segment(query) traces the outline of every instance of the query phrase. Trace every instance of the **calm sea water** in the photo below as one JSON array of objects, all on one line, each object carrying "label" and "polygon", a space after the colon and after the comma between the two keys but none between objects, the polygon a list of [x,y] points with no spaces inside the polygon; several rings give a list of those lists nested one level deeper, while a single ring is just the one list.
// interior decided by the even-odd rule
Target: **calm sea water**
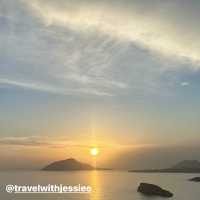
[{"label": "calm sea water", "polygon": [[[191,174],[153,174],[135,173],[131,173],[119,171],[94,171],[66,172],[54,172],[32,171],[17,171],[13,172],[0,172],[0,182],[1,188],[0,199],[3,200],[52,200],[50,199],[57,200],[149,200],[159,200],[164,199],[159,197],[146,197],[138,193],[137,192],[137,188],[140,182],[147,182],[156,184],[173,192],[176,195],[170,200],[199,200],[200,196],[200,183],[189,182],[188,179],[199,175]],[[93,189],[93,192],[89,194],[7,194],[4,190],[6,184],[31,185],[35,185],[39,184],[43,185],[50,184],[60,184],[69,185],[82,184],[91,185]]]}]

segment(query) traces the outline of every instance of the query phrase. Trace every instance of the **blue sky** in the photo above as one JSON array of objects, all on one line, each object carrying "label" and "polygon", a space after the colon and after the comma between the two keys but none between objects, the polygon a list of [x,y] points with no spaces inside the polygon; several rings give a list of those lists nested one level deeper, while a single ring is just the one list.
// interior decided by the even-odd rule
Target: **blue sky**
[{"label": "blue sky", "polygon": [[200,95],[198,91],[200,82],[200,42],[199,37],[200,31],[198,18],[200,5],[199,1],[178,0],[172,1],[148,0],[119,0],[101,1],[93,0],[75,1],[61,0],[56,1],[50,0],[0,0],[0,97],[0,144],[5,145],[18,145],[20,139],[30,144],[41,140],[40,137],[46,137],[53,138],[64,137],[66,141],[76,141],[78,137],[84,136],[85,140],[89,140],[94,131],[98,140],[110,140],[119,145],[166,145],[195,143],[198,139],[200,110],[199,105]]}]

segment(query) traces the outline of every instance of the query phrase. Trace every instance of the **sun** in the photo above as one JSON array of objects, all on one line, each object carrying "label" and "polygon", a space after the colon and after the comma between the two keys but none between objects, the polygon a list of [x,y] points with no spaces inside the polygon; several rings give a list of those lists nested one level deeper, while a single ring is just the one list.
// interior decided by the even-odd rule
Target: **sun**
[{"label": "sun", "polygon": [[99,153],[99,149],[95,147],[94,147],[90,149],[90,154],[93,156],[97,156]]}]

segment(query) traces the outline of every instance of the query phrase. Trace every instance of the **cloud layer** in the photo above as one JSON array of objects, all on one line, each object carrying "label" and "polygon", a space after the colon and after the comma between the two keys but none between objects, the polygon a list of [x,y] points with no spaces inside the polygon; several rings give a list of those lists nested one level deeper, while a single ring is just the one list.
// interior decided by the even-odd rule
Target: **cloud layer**
[{"label": "cloud layer", "polygon": [[199,64],[199,44],[200,42],[198,36],[200,31],[198,22],[196,22],[195,17],[199,17],[198,9],[200,5],[198,2],[193,1],[192,3],[185,0],[168,1],[166,2],[155,0],[146,1],[144,0],[140,1],[136,0],[132,1],[128,0],[124,1],[88,1],[60,1],[56,3],[54,1],[44,0],[35,0],[27,3],[33,10],[35,14],[43,19],[47,27],[55,24],[59,26],[69,27],[69,28],[80,31],[89,31],[91,28],[109,35],[130,41],[138,45],[164,55],[181,60],[188,60],[195,64]]},{"label": "cloud layer", "polygon": [[11,0],[7,1],[2,1],[0,20],[1,29],[0,38],[1,51],[0,58],[0,81],[1,87],[6,85],[57,94],[66,95],[90,95],[111,97],[116,95],[135,94],[161,93],[161,88],[163,90],[176,84],[180,86],[179,78],[176,72],[181,73],[184,68],[189,66],[190,70],[199,69],[199,63],[200,59],[199,50],[199,27],[196,19],[199,15],[198,13],[199,3],[195,1],[191,3],[185,0],[167,1],[152,0],[148,1],[130,0],[93,1],[87,0],[82,1],[78,0],[70,1],[34,0],[30,1],[18,0],[14,1]]}]

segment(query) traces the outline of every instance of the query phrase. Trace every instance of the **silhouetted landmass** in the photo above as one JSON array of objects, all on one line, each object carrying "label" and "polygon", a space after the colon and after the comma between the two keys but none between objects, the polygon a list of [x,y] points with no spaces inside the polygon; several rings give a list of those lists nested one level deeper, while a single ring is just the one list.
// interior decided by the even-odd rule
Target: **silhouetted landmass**
[{"label": "silhouetted landmass", "polygon": [[88,164],[77,161],[76,159],[71,158],[69,159],[63,160],[54,162],[43,168],[42,170],[49,171],[64,171],[87,170],[114,170],[110,168],[95,168]]},{"label": "silhouetted landmass", "polygon": [[196,160],[186,160],[182,161],[178,163],[171,168],[175,169],[200,169],[200,162]]},{"label": "silhouetted landmass", "polygon": [[136,172],[140,173],[138,172],[149,173],[200,173],[200,162],[196,160],[186,160],[182,161],[173,166],[174,167],[163,169],[152,169],[136,170],[129,170],[129,172]]},{"label": "silhouetted landmass", "polygon": [[100,170],[101,171],[109,171],[114,169],[111,168],[95,168],[95,170],[99,170],[98,171]]},{"label": "silhouetted landmass", "polygon": [[200,182],[200,177],[196,177],[189,179],[189,181],[196,182]]},{"label": "silhouetted landmass", "polygon": [[64,160],[54,162],[43,168],[42,170],[53,171],[65,171],[82,170],[91,170],[95,169],[90,165],[85,163],[82,163],[72,158]]},{"label": "silhouetted landmass", "polygon": [[140,184],[137,191],[145,195],[150,196],[155,196],[168,197],[172,197],[173,195],[172,193],[166,190],[165,190],[158,186],[153,184],[145,183],[140,183]]}]

